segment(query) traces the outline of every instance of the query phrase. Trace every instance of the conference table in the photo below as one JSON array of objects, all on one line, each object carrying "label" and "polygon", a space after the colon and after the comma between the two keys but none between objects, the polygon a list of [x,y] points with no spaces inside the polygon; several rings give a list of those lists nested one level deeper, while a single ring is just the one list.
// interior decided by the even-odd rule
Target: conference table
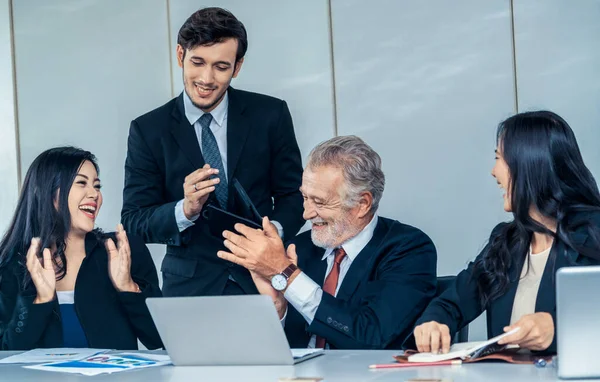
[{"label": "conference table", "polygon": [[[558,381],[556,368],[549,366],[541,368],[530,365],[515,365],[503,363],[478,363],[453,366],[432,366],[395,369],[369,369],[369,365],[394,362],[392,356],[400,352],[391,350],[329,350],[323,355],[292,366],[215,366],[193,367],[165,366],[112,374],[89,376],[25,369],[22,365],[0,364],[0,381],[56,381],[65,382],[86,380],[95,382],[104,381],[144,382],[161,381],[177,382],[182,381],[244,381],[277,382],[286,378],[317,377],[323,378],[323,382],[342,382],[357,381],[432,382],[439,381],[508,382]],[[1,351],[0,359],[19,352]],[[165,354],[163,350],[151,353]]]}]

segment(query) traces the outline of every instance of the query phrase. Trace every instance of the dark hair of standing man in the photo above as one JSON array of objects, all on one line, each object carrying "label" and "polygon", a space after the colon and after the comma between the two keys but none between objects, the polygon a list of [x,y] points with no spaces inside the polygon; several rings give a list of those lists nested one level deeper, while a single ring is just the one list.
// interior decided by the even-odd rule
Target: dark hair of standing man
[{"label": "dark hair of standing man", "polygon": [[216,7],[210,7],[201,9],[192,14],[185,22],[180,29],[178,34],[177,43],[184,48],[184,57],[187,50],[193,49],[199,46],[209,46],[231,38],[237,39],[238,43],[236,58],[236,63],[243,58],[247,50],[248,45],[246,29],[242,23],[230,12],[224,9]]}]

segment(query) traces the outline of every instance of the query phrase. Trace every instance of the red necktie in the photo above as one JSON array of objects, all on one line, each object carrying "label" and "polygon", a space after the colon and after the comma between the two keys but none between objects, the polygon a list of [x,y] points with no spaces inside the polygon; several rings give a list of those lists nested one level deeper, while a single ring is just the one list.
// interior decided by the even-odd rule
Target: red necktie
[{"label": "red necktie", "polygon": [[[340,265],[343,259],[347,255],[343,248],[335,248],[334,254],[335,252],[334,262],[333,266],[330,272],[327,276],[323,285],[323,291],[331,295],[331,296],[335,296],[340,272]],[[315,348],[325,348],[325,344],[326,342],[325,338],[317,336]]]}]

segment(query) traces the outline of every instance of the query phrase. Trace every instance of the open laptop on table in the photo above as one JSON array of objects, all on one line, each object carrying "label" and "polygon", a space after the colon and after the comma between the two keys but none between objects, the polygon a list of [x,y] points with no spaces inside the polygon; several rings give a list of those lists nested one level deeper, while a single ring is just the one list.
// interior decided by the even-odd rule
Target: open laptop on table
[{"label": "open laptop on table", "polygon": [[557,273],[556,292],[557,300],[557,320],[558,372],[559,378],[600,378],[600,365],[598,351],[598,343],[600,339],[600,266],[584,266],[582,267],[569,267],[561,268]]},{"label": "open laptop on table", "polygon": [[253,365],[291,365],[323,354],[322,349],[295,349],[291,350],[276,310],[270,297],[261,295],[237,296],[147,298],[146,303],[165,347],[174,365],[181,366]]}]

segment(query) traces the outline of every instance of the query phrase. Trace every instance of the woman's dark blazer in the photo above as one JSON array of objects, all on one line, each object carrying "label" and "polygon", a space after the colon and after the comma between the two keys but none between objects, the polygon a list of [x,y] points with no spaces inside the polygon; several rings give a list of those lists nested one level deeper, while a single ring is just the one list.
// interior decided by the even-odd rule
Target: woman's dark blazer
[{"label": "woman's dark blazer", "polygon": [[[87,234],[85,241],[86,256],[82,263],[76,280],[74,302],[76,312],[88,342],[89,347],[126,350],[137,349],[139,340],[149,349],[159,348],[163,346],[161,340],[145,303],[147,297],[161,297],[156,269],[147,247],[141,239],[134,237],[129,237],[131,252],[131,276],[141,289],[141,293],[117,292],[109,277],[108,255],[103,242],[108,236],[115,240],[115,233],[105,234],[94,231]],[[50,302],[39,304],[33,303],[37,293],[32,281],[27,287],[23,288],[23,279],[27,271],[24,261],[15,260],[3,269],[0,275],[0,337],[2,350],[26,350],[36,348],[48,348],[63,347],[63,334],[59,304],[56,298]]]},{"label": "woman's dark blazer", "polygon": [[[476,318],[485,310],[487,318],[487,333],[489,338],[502,334],[504,327],[510,324],[512,309],[520,275],[523,265],[522,261],[509,267],[510,282],[507,290],[503,295],[492,301],[486,309],[480,304],[480,297],[476,282],[473,276],[474,264],[486,251],[486,246],[475,261],[470,263],[466,269],[459,273],[454,284],[441,295],[430,303],[415,325],[419,325],[430,321],[434,321],[447,325],[450,331],[451,337],[458,331]],[[573,244],[577,247],[584,249],[585,254],[574,251],[556,239],[551,251],[540,284],[535,307],[535,312],[546,312],[552,315],[556,327],[556,298],[555,287],[556,271],[562,267],[571,266],[600,265],[600,256],[598,244],[586,225],[582,225],[570,235]],[[569,223],[574,225],[578,222],[589,221],[592,228],[600,229],[600,213],[581,213],[570,217]],[[547,352],[556,352],[556,331],[554,339]],[[502,223],[493,229],[492,236],[504,225],[509,223]],[[590,291],[581,291],[585,293]]]}]

